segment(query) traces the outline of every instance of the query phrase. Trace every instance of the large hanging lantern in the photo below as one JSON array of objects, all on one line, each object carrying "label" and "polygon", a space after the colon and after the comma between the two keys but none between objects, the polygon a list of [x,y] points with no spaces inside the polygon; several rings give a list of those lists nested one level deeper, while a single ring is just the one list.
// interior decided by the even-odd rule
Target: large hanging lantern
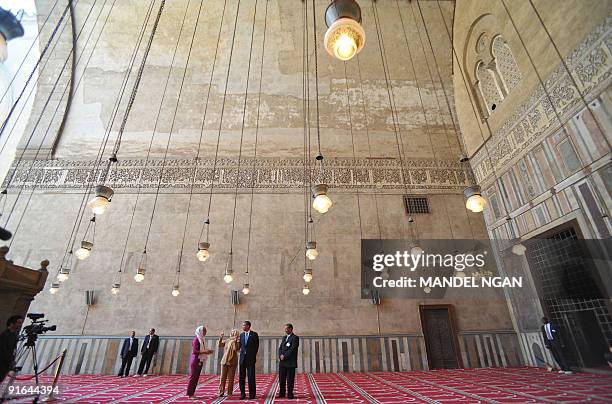
[{"label": "large hanging lantern", "polygon": [[304,284],[302,291],[302,292],[304,295],[308,295],[310,292],[310,286],[308,284]]},{"label": "large hanging lantern", "polygon": [[74,255],[75,255],[77,259],[82,260],[83,260],[87,259],[90,255],[93,247],[93,243],[89,241],[83,240],[81,243],[81,247],[75,251]]},{"label": "large hanging lantern", "polygon": [[466,199],[466,208],[475,213],[483,212],[486,201],[483,197],[481,193],[481,188],[478,186],[470,186],[464,190],[464,195]]},{"label": "large hanging lantern", "polygon": [[307,269],[309,268],[305,269],[304,268],[304,273],[303,278],[306,283],[310,283],[311,282],[313,277],[312,273],[312,269]]},{"label": "large hanging lantern", "polygon": [[322,184],[317,184],[314,188],[313,192],[314,200],[312,205],[314,209],[318,212],[322,214],[326,213],[331,207],[333,203],[327,194],[328,190],[327,184],[320,183]]},{"label": "large hanging lantern", "polygon": [[96,196],[88,202],[87,206],[92,210],[93,214],[98,215],[104,214],[110,204],[112,197],[114,193],[113,189],[107,186],[103,185],[98,185],[95,189]]},{"label": "large hanging lantern", "polygon": [[364,46],[366,35],[361,23],[361,9],[355,0],[334,0],[327,8],[325,14],[326,24],[328,28],[324,38],[324,46],[330,55],[342,61],[348,61],[361,51]]},{"label": "large hanging lantern", "polygon": [[49,290],[50,294],[55,294],[59,291],[60,283],[52,283],[52,284]]},{"label": "large hanging lantern", "polygon": [[317,243],[314,241],[310,241],[306,243],[306,257],[310,260],[314,260],[317,258],[318,254],[317,247]]},{"label": "large hanging lantern", "polygon": [[202,262],[206,261],[209,257],[209,250],[210,244],[207,242],[200,242],[198,245],[198,249],[197,256],[198,260]]}]

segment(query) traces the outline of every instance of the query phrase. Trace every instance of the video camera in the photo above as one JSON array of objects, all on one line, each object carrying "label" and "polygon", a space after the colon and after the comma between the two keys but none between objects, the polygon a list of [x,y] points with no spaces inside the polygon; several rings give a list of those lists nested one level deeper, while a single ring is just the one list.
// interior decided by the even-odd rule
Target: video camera
[{"label": "video camera", "polygon": [[26,345],[34,345],[38,335],[43,334],[49,331],[56,331],[57,327],[56,325],[46,326],[45,324],[50,320],[42,320],[46,315],[42,313],[28,313],[27,318],[31,320],[30,324],[24,327],[21,335],[19,340],[26,340]]}]

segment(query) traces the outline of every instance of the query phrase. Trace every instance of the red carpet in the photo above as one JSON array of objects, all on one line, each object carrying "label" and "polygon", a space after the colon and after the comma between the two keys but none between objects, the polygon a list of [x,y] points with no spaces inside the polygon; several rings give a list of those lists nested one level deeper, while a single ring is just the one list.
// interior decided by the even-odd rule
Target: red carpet
[{"label": "red carpet", "polygon": [[[257,400],[240,401],[237,383],[233,397],[217,398],[218,376],[202,375],[196,394],[199,402],[214,403],[235,403],[239,402],[262,403],[472,403],[480,402],[491,403],[583,403],[612,403],[612,376],[589,374],[562,375],[548,372],[539,368],[489,368],[481,369],[443,370],[423,372],[327,373],[297,375],[295,390],[296,400],[274,399],[279,390],[276,375],[258,375]],[[193,402],[185,397],[187,376],[151,376],[144,378],[120,378],[113,376],[78,375],[61,377],[59,401],[87,403],[182,403]],[[51,379],[44,376],[43,381],[48,383]],[[24,399],[12,402],[29,402]]]}]

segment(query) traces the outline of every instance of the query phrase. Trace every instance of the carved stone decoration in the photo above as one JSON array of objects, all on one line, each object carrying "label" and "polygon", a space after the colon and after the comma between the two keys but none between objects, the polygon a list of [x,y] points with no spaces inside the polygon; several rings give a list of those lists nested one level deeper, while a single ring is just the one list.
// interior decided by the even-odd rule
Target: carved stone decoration
[{"label": "carved stone decoration", "polygon": [[[240,190],[250,189],[254,177],[254,190],[302,190],[304,182],[304,164],[302,159],[257,159],[253,172],[253,161],[243,158],[238,170],[238,159],[219,159],[213,176],[213,161],[188,159],[167,160],[164,167],[162,160],[125,160],[119,162],[117,170],[111,172],[107,181],[115,190],[134,191],[139,188],[144,191],[156,188],[163,169],[160,188],[169,192],[187,192],[194,178],[194,192],[207,192],[213,177],[215,189],[222,192],[235,188],[237,177]],[[9,173],[10,184],[4,183],[3,187],[45,190],[70,189],[80,190],[102,181],[105,162],[90,161],[64,160],[37,160],[20,163],[14,176],[15,166]],[[400,189],[404,187],[401,173],[401,165],[398,159],[358,159],[326,158],[325,180],[333,189],[349,191],[356,189]],[[471,174],[466,172],[466,168],[458,162],[426,159],[404,161],[404,177],[408,188],[412,190],[443,191],[460,191],[469,184],[467,180]],[[315,179],[319,173],[312,167],[312,175]]]},{"label": "carved stone decoration", "polygon": [[[532,145],[537,143],[555,131],[560,126],[556,114],[564,121],[584,107],[579,91],[575,87],[572,80],[568,75],[563,64],[559,62],[558,66],[544,82],[551,99],[550,103],[542,86],[538,87],[531,95],[490,139],[486,148],[482,148],[471,160],[474,173],[479,184],[485,186],[492,182],[494,169],[499,175],[510,164],[525,153]],[[609,86],[612,81],[612,17],[608,17],[605,22],[598,27],[566,58],[566,63],[578,85],[582,94],[587,94],[587,100],[591,98],[588,94],[598,94],[600,90]],[[491,167],[492,161],[496,167]]]}]

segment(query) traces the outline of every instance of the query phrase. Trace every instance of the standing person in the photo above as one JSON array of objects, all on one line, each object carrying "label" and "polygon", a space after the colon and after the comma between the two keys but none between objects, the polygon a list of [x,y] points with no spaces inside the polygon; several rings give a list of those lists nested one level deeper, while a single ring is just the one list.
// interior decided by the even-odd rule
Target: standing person
[{"label": "standing person", "polygon": [[133,358],[137,356],[138,350],[138,340],[135,336],[135,331],[132,331],[130,337],[124,339],[123,344],[121,350],[121,357],[122,361],[120,370],[118,376],[121,377],[128,377],[131,367]]},{"label": "standing person", "polygon": [[7,320],[6,325],[7,328],[0,334],[0,383],[4,380],[5,376],[15,367],[15,352],[17,345],[20,330],[23,324],[24,317],[20,315],[13,315]]},{"label": "standing person", "polygon": [[560,335],[555,327],[551,323],[547,317],[542,317],[542,323],[541,330],[545,343],[546,348],[550,350],[552,355],[559,366],[561,370],[560,369],[559,373],[572,374],[564,359],[562,349],[564,346]]},{"label": "standing person", "polygon": [[285,335],[282,340],[278,350],[279,360],[279,393],[278,398],[284,398],[286,391],[285,387],[287,387],[287,399],[294,399],[294,388],[295,374],[297,366],[298,351],[299,345],[299,337],[293,333],[293,325],[289,323],[285,325]]},{"label": "standing person", "polygon": [[141,351],[141,359],[140,361],[137,375],[133,376],[142,376],[144,370],[144,376],[147,376],[151,362],[154,356],[157,352],[159,345],[159,337],[155,333],[155,329],[151,328],[148,335],[145,337]]},{"label": "standing person", "polygon": [[207,333],[207,329],[203,326],[198,326],[195,331],[195,337],[192,342],[192,353],[190,363],[190,374],[187,392],[188,399],[195,399],[195,393],[201,372],[202,367],[207,355],[208,355],[214,352],[210,349],[206,349],[205,341],[205,337]]},{"label": "standing person", "polygon": [[228,381],[228,396],[232,396],[234,387],[234,379],[235,373],[238,363],[238,359],[240,347],[239,335],[238,330],[232,328],[229,339],[223,341],[224,334],[222,330],[218,344],[220,347],[224,347],[224,353],[221,362],[222,369],[221,370],[221,375],[219,387],[219,397],[224,397],[226,380]]},{"label": "standing person", "polygon": [[239,383],[241,395],[240,398],[242,400],[246,398],[245,391],[245,381],[248,373],[249,399],[255,399],[256,395],[256,381],[255,372],[256,358],[259,346],[258,334],[254,331],[251,330],[251,321],[244,321],[242,325],[243,332],[240,335],[240,347],[239,370]]}]

